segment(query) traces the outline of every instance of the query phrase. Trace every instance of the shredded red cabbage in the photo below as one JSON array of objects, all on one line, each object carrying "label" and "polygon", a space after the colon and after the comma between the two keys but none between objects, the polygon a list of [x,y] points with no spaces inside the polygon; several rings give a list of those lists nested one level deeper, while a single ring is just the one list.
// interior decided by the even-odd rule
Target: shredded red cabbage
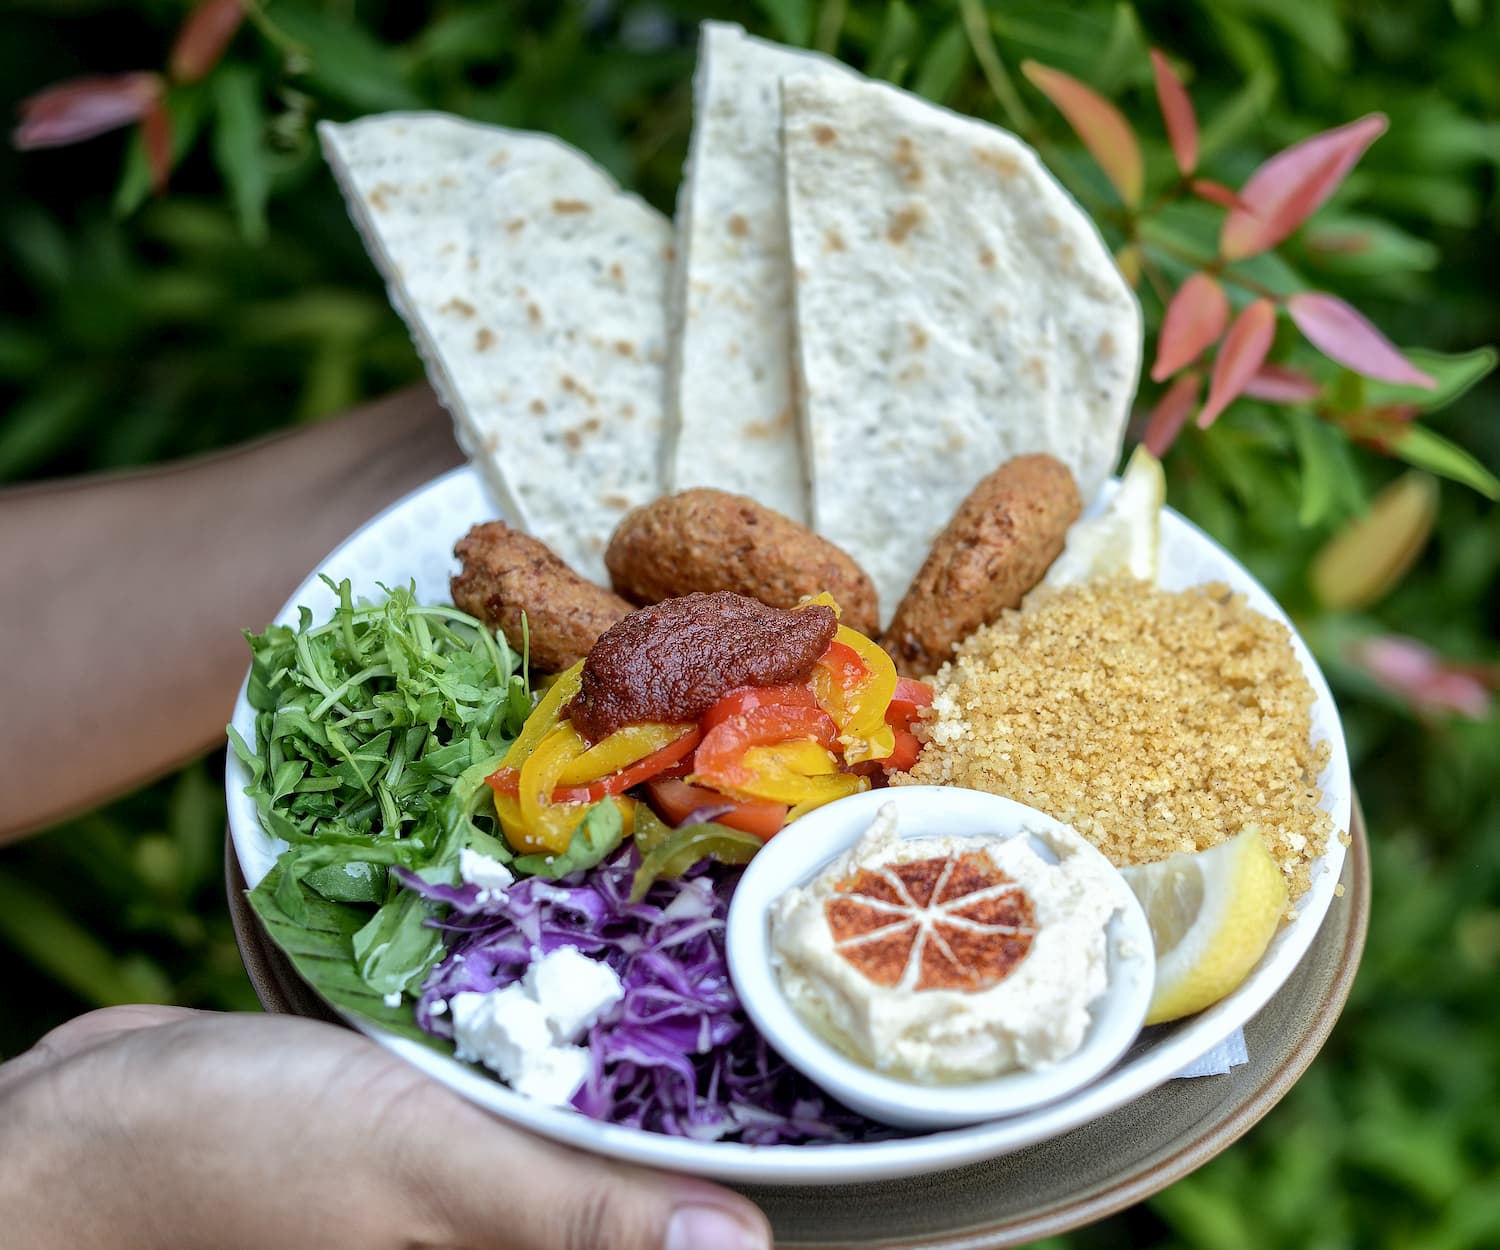
[{"label": "shredded red cabbage", "polygon": [[717,865],[702,864],[683,879],[658,881],[638,904],[627,901],[639,855],[628,845],[613,860],[558,881],[527,877],[502,891],[430,884],[400,869],[402,883],[452,910],[435,924],[448,934],[448,952],[424,981],[417,1004],[417,1022],[430,1034],[452,1040],[452,1022],[440,1004],[462,991],[488,992],[520,980],[533,959],[567,945],[609,963],[623,983],[625,995],[586,1035],[593,1070],[572,1101],[576,1109],[599,1120],[699,1140],[731,1139],[757,1145],[841,1142],[890,1134],[832,1100],[771,1050],[743,1012],[731,981],[724,949],[725,917],[740,872]]}]

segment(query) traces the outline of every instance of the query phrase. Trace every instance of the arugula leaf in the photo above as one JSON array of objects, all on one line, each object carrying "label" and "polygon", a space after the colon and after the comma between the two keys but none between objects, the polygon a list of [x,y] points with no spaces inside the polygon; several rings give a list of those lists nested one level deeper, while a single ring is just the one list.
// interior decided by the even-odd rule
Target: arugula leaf
[{"label": "arugula leaf", "polygon": [[615,802],[605,799],[595,803],[584,816],[575,830],[567,848],[561,855],[529,855],[515,859],[514,868],[522,874],[550,878],[559,878],[577,871],[594,867],[620,846],[623,839],[624,826],[622,814]]},{"label": "arugula leaf", "polygon": [[250,793],[268,831],[291,843],[412,834],[473,764],[499,756],[514,738],[531,709],[530,692],[513,651],[481,623],[452,607],[419,605],[413,587],[388,589],[381,603],[356,603],[349,580],[333,586],[339,602],[330,619],[317,626],[305,608],[295,628],[274,624],[258,635],[246,634],[253,658],[248,697],[257,711],[253,748],[230,730],[231,744],[251,772]]}]

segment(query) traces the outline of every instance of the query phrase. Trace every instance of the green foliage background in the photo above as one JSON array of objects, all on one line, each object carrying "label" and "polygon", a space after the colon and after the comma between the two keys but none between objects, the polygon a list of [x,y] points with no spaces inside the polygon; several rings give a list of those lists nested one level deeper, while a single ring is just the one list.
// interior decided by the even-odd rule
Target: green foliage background
[{"label": "green foliage background", "polygon": [[[816,44],[965,111],[1000,119],[953,4],[894,0],[592,3],[450,0],[423,6],[332,0],[273,0],[210,79],[173,95],[182,161],[166,198],[149,198],[139,152],[121,136],[23,157],[0,150],[0,481],[165,460],[328,414],[419,376],[419,367],[313,149],[308,119],[424,105],[561,134],[670,212],[688,131],[694,22],[727,17],[789,42]],[[1167,462],[1172,499],[1238,552],[1296,615],[1329,670],[1346,715],[1375,861],[1375,912],[1366,960],[1349,1008],[1323,1056],[1275,1112],[1234,1149],[1143,1206],[1050,1246],[1491,1248],[1500,1244],[1500,776],[1500,721],[1418,720],[1347,665],[1347,640],[1380,630],[1408,633],[1458,658],[1495,660],[1500,512],[1464,487],[1445,482],[1437,529],[1416,569],[1372,610],[1336,615],[1318,610],[1305,584],[1308,557],[1397,467],[1340,439],[1294,440],[1284,411],[1242,403],[1207,434],[1189,431]],[[1378,108],[1392,128],[1285,258],[1303,281],[1345,295],[1401,344],[1457,352],[1499,340],[1500,11],[1492,0],[990,1],[984,12],[1008,68],[1029,56],[1081,76],[1118,100],[1147,143],[1150,168],[1167,167],[1145,48],[1156,44],[1192,68],[1210,176],[1236,184],[1275,147]],[[9,965],[0,1054],[16,1052],[57,1021],[93,1005],[138,999],[253,1009],[222,906],[220,760],[212,760],[0,857],[0,944]],[[185,3],[27,0],[8,6],[0,78],[16,98],[62,77],[160,65]],[[1500,467],[1500,387],[1490,378],[1426,421],[1494,471]],[[1020,92],[1049,158],[1104,204],[1108,194],[1051,107],[1023,84]],[[1364,251],[1318,246],[1317,229],[1361,232]],[[1147,323],[1159,324],[1161,307],[1146,293]]]}]

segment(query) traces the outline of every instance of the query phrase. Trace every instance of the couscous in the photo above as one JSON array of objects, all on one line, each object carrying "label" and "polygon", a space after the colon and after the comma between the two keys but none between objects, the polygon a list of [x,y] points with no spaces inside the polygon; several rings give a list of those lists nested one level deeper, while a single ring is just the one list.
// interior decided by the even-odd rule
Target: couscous
[{"label": "couscous", "polygon": [[951,784],[1006,795],[1071,824],[1117,865],[1149,862],[1222,843],[1247,827],[1257,828],[1286,876],[1293,899],[1308,889],[1310,864],[1321,854],[1332,828],[1316,781],[1328,758],[1328,746],[1310,742],[1311,689],[1283,625],[1254,611],[1221,584],[1173,592],[1124,578],[1045,591],[969,637],[934,677],[935,701],[918,731],[927,745],[910,773],[895,779],[897,784]]}]

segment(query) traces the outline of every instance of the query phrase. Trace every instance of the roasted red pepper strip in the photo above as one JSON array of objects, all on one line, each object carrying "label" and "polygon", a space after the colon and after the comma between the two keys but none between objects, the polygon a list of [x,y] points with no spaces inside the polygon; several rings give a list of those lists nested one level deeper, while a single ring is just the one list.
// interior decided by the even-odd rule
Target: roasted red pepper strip
[{"label": "roasted red pepper strip", "polygon": [[915,735],[908,730],[897,727],[895,731],[895,744],[890,756],[878,762],[880,766],[889,771],[907,771],[915,764],[921,749],[921,744]]},{"label": "roasted red pepper strip", "polygon": [[762,800],[735,800],[715,791],[673,779],[657,778],[647,784],[646,790],[653,807],[667,823],[676,826],[695,812],[706,809],[714,811],[713,822],[751,834],[764,840],[775,834],[786,824],[788,805]]},{"label": "roasted red pepper strip", "polygon": [[694,774],[706,781],[734,788],[753,784],[756,774],[744,764],[744,754],[749,747],[798,740],[813,740],[830,749],[837,739],[838,730],[832,718],[819,708],[764,704],[721,722],[705,735],[695,757]]},{"label": "roasted red pepper strip", "polygon": [[887,723],[897,729],[909,729],[912,722],[917,718],[921,708],[932,705],[933,689],[925,683],[907,678],[899,678],[885,717]]},{"label": "roasted red pepper strip", "polygon": [[[687,757],[699,743],[701,732],[694,728],[675,741],[609,776],[584,785],[558,786],[552,791],[552,802],[557,803],[591,802],[610,795],[618,795],[659,775]],[[487,777],[486,782],[497,794],[516,795],[519,791],[519,770],[503,767]]]},{"label": "roasted red pepper strip", "polygon": [[757,707],[780,706],[816,708],[818,704],[812,690],[806,683],[759,687],[747,687],[725,694],[705,715],[699,723],[705,734],[732,717],[744,714]]}]

